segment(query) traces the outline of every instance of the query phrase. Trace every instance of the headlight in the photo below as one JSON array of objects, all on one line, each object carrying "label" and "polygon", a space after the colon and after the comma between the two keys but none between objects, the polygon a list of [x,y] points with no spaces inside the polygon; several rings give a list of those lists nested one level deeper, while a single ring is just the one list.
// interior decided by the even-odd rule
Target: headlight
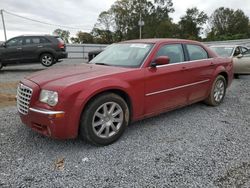
[{"label": "headlight", "polygon": [[40,99],[40,102],[46,103],[51,106],[55,106],[58,102],[58,93],[54,91],[44,90],[42,90],[40,94],[39,101]]}]

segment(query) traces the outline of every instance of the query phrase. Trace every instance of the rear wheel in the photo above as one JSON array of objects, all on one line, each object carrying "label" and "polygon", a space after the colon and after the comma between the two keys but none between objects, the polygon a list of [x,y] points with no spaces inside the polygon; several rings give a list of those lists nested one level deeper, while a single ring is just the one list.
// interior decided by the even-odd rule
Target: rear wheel
[{"label": "rear wheel", "polygon": [[53,55],[48,53],[45,53],[41,55],[40,58],[40,62],[43,66],[48,67],[53,65],[54,63],[54,59]]},{"label": "rear wheel", "polygon": [[129,110],[127,105],[123,98],[115,94],[111,93],[108,93],[101,95],[87,105],[82,115],[80,125],[80,136],[89,142],[96,145],[108,145],[116,141],[123,133],[128,124],[129,120]]},{"label": "rear wheel", "polygon": [[219,105],[223,100],[225,96],[226,90],[226,82],[225,78],[221,75],[218,75],[215,80],[212,86],[212,88],[208,97],[205,101],[208,105],[215,106]]}]

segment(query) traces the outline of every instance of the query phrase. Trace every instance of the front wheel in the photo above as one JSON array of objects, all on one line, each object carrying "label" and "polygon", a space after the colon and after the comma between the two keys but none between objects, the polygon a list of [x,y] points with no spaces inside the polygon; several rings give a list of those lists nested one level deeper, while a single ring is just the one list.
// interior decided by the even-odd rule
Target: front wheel
[{"label": "front wheel", "polygon": [[226,82],[225,78],[221,75],[218,75],[215,80],[212,86],[212,88],[208,97],[205,101],[208,105],[214,106],[218,106],[223,100],[225,96],[226,90]]},{"label": "front wheel", "polygon": [[91,102],[87,105],[82,115],[80,125],[80,136],[91,143],[97,145],[108,145],[116,141],[123,133],[128,124],[129,120],[129,111],[128,106],[124,99],[117,95],[113,93],[105,93],[96,98]]},{"label": "front wheel", "polygon": [[40,58],[40,62],[43,66],[48,67],[53,65],[54,63],[54,59],[53,55],[52,55],[48,53],[45,53],[41,55]]}]

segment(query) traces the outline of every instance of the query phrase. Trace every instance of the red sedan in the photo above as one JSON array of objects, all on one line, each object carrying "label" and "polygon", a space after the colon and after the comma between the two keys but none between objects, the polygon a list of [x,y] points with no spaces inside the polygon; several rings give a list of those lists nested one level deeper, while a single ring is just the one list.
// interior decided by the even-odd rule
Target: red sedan
[{"label": "red sedan", "polygon": [[22,122],[41,134],[55,138],[64,139],[77,137],[78,135],[90,142],[97,145],[107,145],[117,140],[123,133],[129,122],[138,120],[197,102],[204,101],[209,105],[216,106],[222,102],[226,92],[226,88],[230,86],[233,76],[233,68],[232,59],[217,57],[217,55],[202,44],[195,41],[172,39],[147,39],[145,40],[139,40],[127,41],[111,45],[96,57],[88,64],[83,64],[78,66],[53,68],[39,72],[27,77],[20,82],[17,91],[17,106]]}]

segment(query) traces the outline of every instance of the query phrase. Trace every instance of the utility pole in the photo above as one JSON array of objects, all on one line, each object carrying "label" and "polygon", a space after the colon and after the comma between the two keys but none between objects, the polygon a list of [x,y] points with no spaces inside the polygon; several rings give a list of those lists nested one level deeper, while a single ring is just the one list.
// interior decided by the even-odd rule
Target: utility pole
[{"label": "utility pole", "polygon": [[140,11],[139,18],[140,16],[138,24],[139,26],[139,39],[143,38],[142,37],[142,26],[144,26],[144,21],[142,21],[141,8],[142,10],[141,4],[141,0],[139,1],[140,7]]},{"label": "utility pole", "polygon": [[4,33],[5,38],[5,42],[7,40],[6,27],[5,28],[4,15],[3,14],[4,10],[2,9],[0,10],[2,19]]}]

